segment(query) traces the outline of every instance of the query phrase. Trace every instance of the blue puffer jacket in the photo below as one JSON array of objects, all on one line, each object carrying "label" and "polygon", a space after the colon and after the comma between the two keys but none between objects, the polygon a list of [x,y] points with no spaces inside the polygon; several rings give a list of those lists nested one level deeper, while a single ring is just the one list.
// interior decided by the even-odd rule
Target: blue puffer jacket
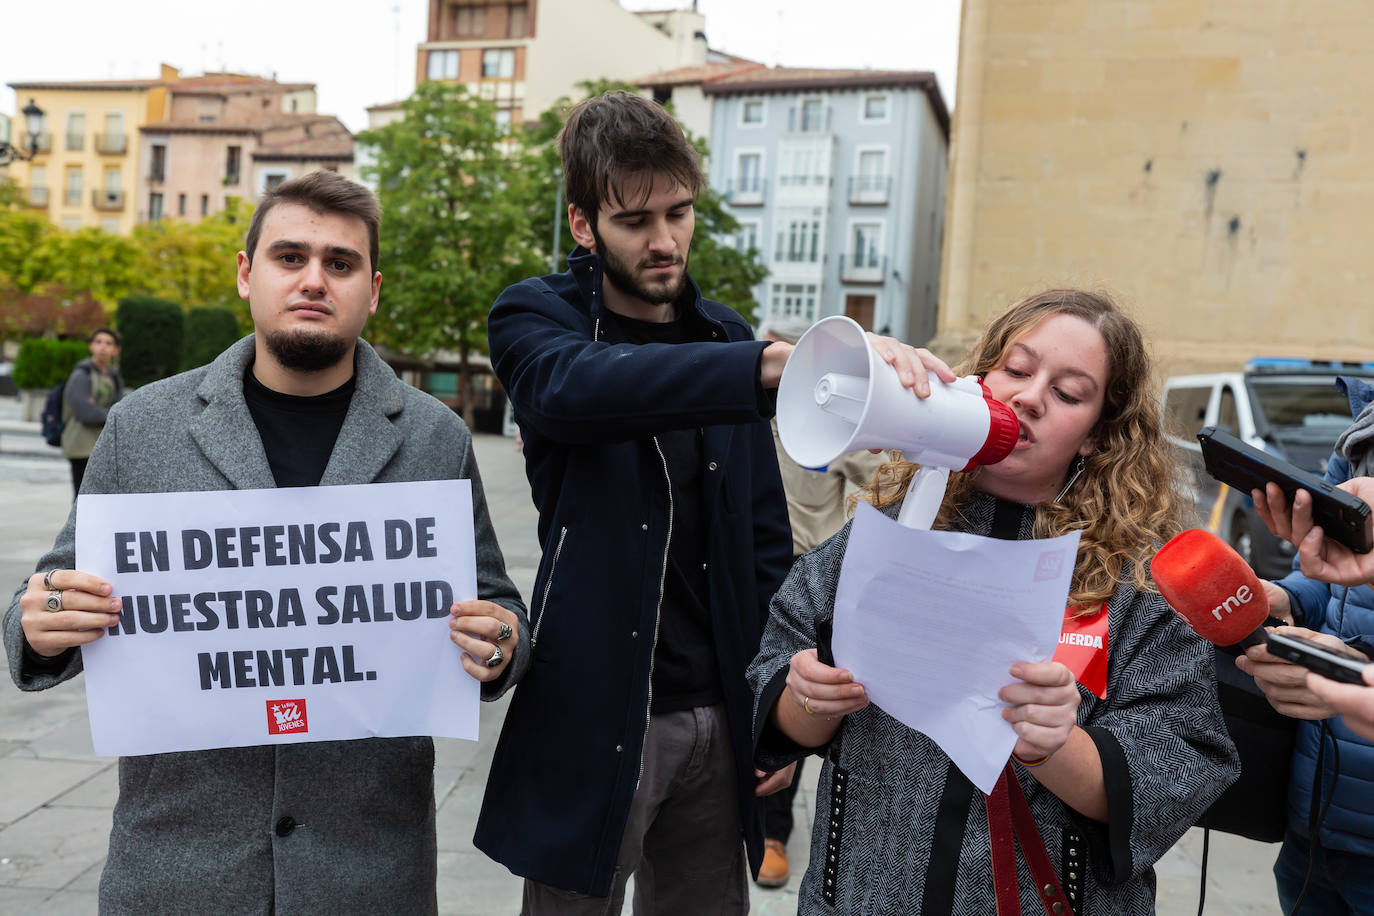
[{"label": "blue puffer jacket", "polygon": [[527,280],[504,291],[491,311],[488,328],[492,363],[519,420],[543,554],[530,600],[533,660],[515,693],[497,746],[475,837],[476,846],[520,876],[600,897],[609,893],[617,855],[640,774],[667,548],[674,520],[670,481],[656,435],[669,430],[703,428],[702,520],[713,634],[736,765],[734,776],[751,863],[756,870],[762,856],[762,818],[753,794],[752,695],[743,673],[757,651],[771,599],[792,564],[791,535],[769,419],[771,404],[757,384],[763,347],[739,314],[694,292],[694,307],[684,314],[698,343],[632,345],[617,339],[602,302],[602,259],[579,248],[566,273]]},{"label": "blue puffer jacket", "polygon": [[[1339,773],[1336,777],[1336,760],[1329,743],[1322,757],[1322,785],[1327,788],[1335,775],[1335,788],[1330,807],[1319,829],[1320,844],[1325,848],[1374,857],[1374,744],[1351,732],[1339,717],[1327,721],[1339,747]],[[1374,638],[1374,588],[1363,586],[1351,589],[1310,580],[1296,570],[1278,583],[1289,592],[1298,624],[1350,640]],[[1314,776],[1321,733],[1320,722],[1300,721],[1289,791],[1289,826],[1300,834],[1307,837]],[[1342,378],[1343,383],[1355,417],[1374,399],[1374,387],[1358,379]],[[1351,464],[1338,453],[1330,457],[1325,478],[1336,484],[1352,478]]]}]

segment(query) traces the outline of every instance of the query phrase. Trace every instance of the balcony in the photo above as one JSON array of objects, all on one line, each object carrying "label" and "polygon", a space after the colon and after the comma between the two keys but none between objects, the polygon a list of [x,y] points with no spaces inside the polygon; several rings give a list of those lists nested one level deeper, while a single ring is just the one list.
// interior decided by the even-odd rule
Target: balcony
[{"label": "balcony", "polygon": [[92,203],[95,210],[108,211],[121,211],[125,205],[125,192],[121,190],[97,190],[92,192]]},{"label": "balcony", "polygon": [[239,171],[227,172],[222,181],[223,186],[237,186],[241,180],[241,175]]},{"label": "balcony", "polygon": [[45,186],[32,186],[27,189],[26,201],[26,205],[31,208],[46,209],[49,204],[49,189]]},{"label": "balcony", "polygon": [[147,176],[147,182],[154,184],[159,184],[165,182],[165,168],[161,168],[154,166],[150,170]]},{"label": "balcony", "polygon": [[70,132],[65,135],[65,149],[68,151],[78,152],[84,150],[85,144],[85,133],[72,133]]},{"label": "balcony", "polygon": [[730,180],[727,187],[726,202],[731,206],[762,206],[765,200],[766,181],[757,176],[749,176]]},{"label": "balcony", "polygon": [[842,282],[855,283],[883,284],[886,272],[886,257],[879,257],[872,254],[862,255],[844,254],[839,259],[839,277]]},{"label": "balcony", "polygon": [[891,176],[867,175],[856,175],[849,178],[849,203],[853,205],[886,205],[889,201],[891,182]]},{"label": "balcony", "polygon": [[95,144],[97,153],[105,155],[124,155],[127,150],[127,133],[100,133],[95,135]]},{"label": "balcony", "polygon": [[36,154],[45,154],[51,152],[51,134],[47,132],[42,132],[35,134],[24,134],[20,143],[16,144],[20,149],[27,151],[31,149],[31,144],[35,144],[32,148]]}]

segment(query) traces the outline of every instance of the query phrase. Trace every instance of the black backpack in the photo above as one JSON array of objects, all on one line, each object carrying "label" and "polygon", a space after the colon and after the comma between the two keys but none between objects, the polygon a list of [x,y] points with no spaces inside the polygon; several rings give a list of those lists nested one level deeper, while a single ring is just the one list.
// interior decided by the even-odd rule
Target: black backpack
[{"label": "black backpack", "polygon": [[60,447],[62,443],[62,433],[64,428],[63,417],[63,397],[66,381],[50,389],[46,397],[41,416],[41,434],[48,445],[56,447]]}]

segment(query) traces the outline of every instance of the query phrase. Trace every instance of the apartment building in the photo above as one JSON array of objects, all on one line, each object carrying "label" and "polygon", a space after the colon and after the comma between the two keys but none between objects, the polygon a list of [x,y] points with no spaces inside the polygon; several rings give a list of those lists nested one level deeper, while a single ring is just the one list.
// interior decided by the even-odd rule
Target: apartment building
[{"label": "apartment building", "polygon": [[628,12],[615,0],[499,0],[430,0],[427,37],[417,50],[417,81],[434,80],[458,82],[497,105],[499,118],[507,122],[533,121],[561,97],[579,97],[578,82],[603,78],[630,81],[646,73],[707,62],[705,16],[690,10]]},{"label": "apartment building", "polygon": [[757,249],[771,274],[755,291],[762,323],[776,316],[816,318],[846,314],[868,328],[921,346],[935,334],[950,126],[949,115],[933,73],[913,71],[831,70],[780,67],[744,70],[702,83],[703,94],[714,102],[709,180],[713,188],[725,194],[729,210],[742,226],[735,241],[740,250]]},{"label": "apartment building", "polygon": [[130,231],[137,217],[131,194],[138,182],[137,133],[139,127],[160,116],[166,101],[166,86],[180,76],[175,68],[163,64],[159,78],[142,80],[40,81],[9,83],[22,106],[31,102],[43,110],[42,129],[32,136],[16,122],[13,143],[27,152],[32,147],[37,153],[31,161],[15,161],[9,168],[10,177],[21,187],[27,206],[44,211],[52,222],[70,230],[95,226],[116,234]]},{"label": "apartment building", "polygon": [[165,116],[140,128],[140,160],[143,164],[137,195],[139,220],[177,219],[194,221],[224,210],[232,197],[255,203],[266,189],[317,168],[332,169],[353,177],[354,147],[352,135],[336,117],[317,113],[314,83],[284,83],[271,79],[234,73],[210,73],[169,84]]}]

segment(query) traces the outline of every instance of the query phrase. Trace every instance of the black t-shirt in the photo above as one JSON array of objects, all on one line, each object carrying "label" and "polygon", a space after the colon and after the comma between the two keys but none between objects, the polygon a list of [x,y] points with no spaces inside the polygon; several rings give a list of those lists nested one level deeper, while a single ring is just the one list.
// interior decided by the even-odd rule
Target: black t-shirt
[{"label": "black t-shirt", "polygon": [[317,396],[298,396],[281,393],[268,388],[255,378],[250,367],[244,376],[244,397],[261,439],[277,487],[317,486],[322,478],[348,410],[355,387],[355,376],[333,391]]},{"label": "black t-shirt", "polygon": [[[701,428],[670,430],[656,436],[671,485],[673,517],[652,681],[652,713],[664,713],[723,702],[711,617],[707,581],[703,481],[703,436]],[[627,342],[639,344],[657,343],[674,344],[700,339],[684,317],[665,323],[640,321],[611,313],[611,319]]]}]

